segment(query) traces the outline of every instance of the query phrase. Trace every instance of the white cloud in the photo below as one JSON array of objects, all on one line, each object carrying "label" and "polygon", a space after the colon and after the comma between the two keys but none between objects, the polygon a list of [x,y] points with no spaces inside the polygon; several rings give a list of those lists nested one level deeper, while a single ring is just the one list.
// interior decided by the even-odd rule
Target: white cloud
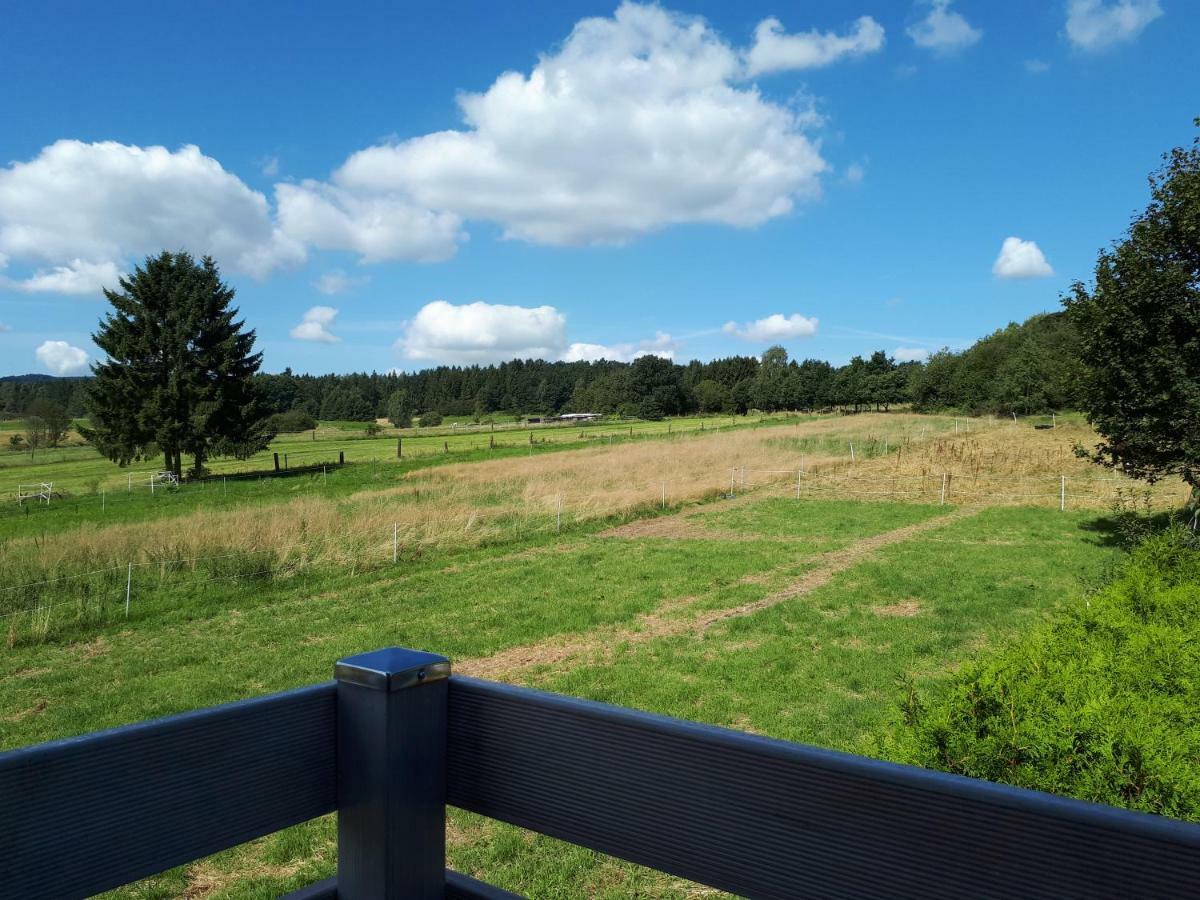
[{"label": "white cloud", "polygon": [[456,305],[438,299],[423,306],[409,323],[396,345],[408,358],[433,360],[455,364],[491,363],[516,358],[557,359],[566,347],[566,318],[551,305],[532,308],[481,302]]},{"label": "white cloud", "polygon": [[846,169],[843,177],[846,182],[852,184],[859,184],[865,179],[865,167],[859,163],[851,163]]},{"label": "white cloud", "polygon": [[291,337],[298,340],[325,343],[335,343],[341,340],[329,330],[333,325],[338,312],[336,308],[318,305],[312,307],[304,313],[302,321],[290,331]]},{"label": "white cloud", "polygon": [[746,323],[740,326],[732,321],[726,323],[722,329],[725,333],[750,341],[761,343],[799,338],[810,337],[817,333],[818,319],[805,317],[799,314],[787,316],[777,313],[755,321]]},{"label": "white cloud", "polygon": [[1044,61],[1037,59],[1027,59],[1023,64],[1025,69],[1028,74],[1042,74],[1050,70],[1050,64]]},{"label": "white cloud", "polygon": [[1067,6],[1066,35],[1075,48],[1087,51],[1099,51],[1118,43],[1134,39],[1147,25],[1163,14],[1158,0],[1114,0],[1110,3],[1099,0],[1070,0]]},{"label": "white cloud", "polygon": [[366,276],[350,276],[340,269],[333,269],[322,274],[314,283],[314,287],[322,293],[329,295],[340,294],[364,284],[369,280]]},{"label": "white cloud", "polygon": [[86,371],[89,358],[87,353],[82,349],[75,347],[64,341],[52,341],[48,340],[41,344],[35,351],[37,358],[45,368],[55,375],[62,376],[80,374]]},{"label": "white cloud", "polygon": [[[350,201],[406,204],[459,217],[500,223],[506,237],[544,244],[618,243],[680,223],[714,223],[748,228],[791,212],[797,200],[819,195],[819,176],[828,168],[816,145],[802,130],[815,122],[810,110],[769,102],[755,88],[738,86],[744,70],[740,54],[699,18],[673,13],[657,6],[623,3],[611,18],[581,19],[560,47],[541,56],[530,73],[505,72],[483,93],[462,93],[458,99],[465,126],[366,149],[353,154],[333,176],[336,201],[313,184],[292,190],[312,193],[355,218]],[[363,255],[389,259],[384,240]],[[412,240],[411,228],[396,229],[395,240]],[[457,229],[447,229],[436,244],[442,248]]]},{"label": "white cloud", "polygon": [[907,28],[906,32],[917,46],[940,53],[952,53],[976,44],[982,38],[982,30],[971,26],[961,14],[950,9],[951,0],[920,0],[919,4],[930,7],[924,18]]},{"label": "white cloud", "polygon": [[930,351],[924,348],[902,347],[897,347],[893,355],[894,359],[899,362],[910,362],[917,361],[922,362],[928,359],[930,355]]},{"label": "white cloud", "polygon": [[747,74],[752,77],[759,74],[789,70],[817,68],[829,65],[845,57],[858,57],[879,51],[886,41],[883,27],[870,16],[863,16],[856,20],[851,31],[844,36],[829,32],[812,31],[790,34],[784,32],[782,23],[776,18],[765,19],[756,27],[754,43],[746,54],[745,62]]},{"label": "white cloud", "polygon": [[302,262],[305,249],[273,225],[268,201],[191,144],[173,152],[161,146],[139,147],[112,142],[92,143],[62,140],[46,147],[33,159],[0,169],[0,253],[12,262],[45,267],[22,284],[26,290],[91,291],[111,274],[146,255],[165,249],[186,249],[197,255],[212,253],[225,268],[262,278],[277,267]]},{"label": "white cloud", "polygon": [[1007,279],[1021,279],[1047,277],[1055,274],[1035,241],[1027,241],[1012,236],[1005,238],[1000,252],[994,263],[992,271],[995,276]]},{"label": "white cloud", "polygon": [[447,212],[436,212],[416,205],[394,194],[353,192],[307,179],[299,185],[280,183],[275,188],[280,228],[291,238],[325,249],[354,251],[367,263],[395,260],[426,262],[444,261],[454,255],[459,241],[465,238],[458,215]]},{"label": "white cloud", "polygon": [[265,177],[274,178],[278,176],[280,169],[280,162],[278,156],[271,155],[264,158],[261,163],[260,170]]},{"label": "white cloud", "polygon": [[121,272],[116,264],[110,262],[90,263],[81,259],[75,259],[66,264],[48,269],[39,269],[26,279],[13,281],[0,280],[0,284],[29,293],[52,293],[82,295],[99,295],[102,289],[118,290]]},{"label": "white cloud", "polygon": [[628,343],[621,343],[606,345],[591,343],[572,343],[563,354],[561,359],[566,362],[607,360],[625,362],[629,362],[641,356],[652,355],[673,360],[680,343],[664,332],[658,331],[653,339],[642,341],[636,344]]}]

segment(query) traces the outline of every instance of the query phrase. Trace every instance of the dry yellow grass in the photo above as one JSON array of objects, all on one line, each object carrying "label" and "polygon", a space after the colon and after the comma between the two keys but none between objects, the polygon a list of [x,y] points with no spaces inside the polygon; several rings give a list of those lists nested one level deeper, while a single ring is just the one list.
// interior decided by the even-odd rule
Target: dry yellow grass
[{"label": "dry yellow grass", "polygon": [[[1091,431],[1080,424],[1043,431],[1002,421],[962,420],[956,436],[953,419],[905,414],[873,414],[806,422],[798,425],[631,443],[517,459],[449,465],[412,473],[395,486],[360,492],[347,499],[299,498],[282,505],[201,512],[172,519],[85,529],[52,537],[12,541],[6,548],[4,569],[54,574],[133,563],[165,563],[232,553],[263,553],[274,566],[336,565],[353,570],[390,560],[394,529],[403,554],[433,547],[470,546],[511,535],[554,528],[560,502],[564,525],[660,506],[665,482],[667,504],[673,506],[728,492],[760,487],[794,491],[797,470],[803,467],[802,490],[812,495],[938,502],[943,471],[949,475],[948,503],[1057,505],[1060,475],[1067,475],[1069,506],[1109,506],[1117,490],[1141,489],[1072,455],[1072,445],[1092,441]],[[1185,495],[1181,485],[1164,484],[1152,490],[1156,504],[1180,503]],[[849,461],[849,442],[859,445],[855,462]]]}]

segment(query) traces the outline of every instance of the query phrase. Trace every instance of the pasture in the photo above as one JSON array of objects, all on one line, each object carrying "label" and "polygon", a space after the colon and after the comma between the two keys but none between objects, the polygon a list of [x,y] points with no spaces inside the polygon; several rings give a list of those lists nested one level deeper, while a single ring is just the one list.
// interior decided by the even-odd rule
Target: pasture
[{"label": "pasture", "polygon": [[[0,604],[7,646],[0,653],[0,745],[3,749],[327,679],[335,658],[393,643],[449,655],[458,671],[886,758],[905,683],[931,689],[982,649],[1022,631],[1056,605],[1074,602],[1120,555],[1112,513],[1119,508],[1168,508],[1183,496],[1173,484],[1136,491],[1073,456],[1071,448],[1091,435],[1079,420],[1037,431],[1028,423],[891,413],[838,417],[780,417],[749,427],[718,420],[654,423],[564,428],[524,429],[493,450],[489,432],[422,437],[403,461],[395,457],[396,438],[288,437],[279,447],[346,443],[347,466],[268,478],[215,479],[163,493],[124,491],[126,474],[79,447],[27,464],[67,487],[67,494],[37,508],[8,502],[0,520]],[[531,897],[691,897],[712,892],[503,825],[455,812],[449,830],[450,865]],[[323,877],[334,864],[334,824],[323,818],[119,891],[127,897],[268,897]],[[100,501],[88,487],[97,478],[115,494]]]}]

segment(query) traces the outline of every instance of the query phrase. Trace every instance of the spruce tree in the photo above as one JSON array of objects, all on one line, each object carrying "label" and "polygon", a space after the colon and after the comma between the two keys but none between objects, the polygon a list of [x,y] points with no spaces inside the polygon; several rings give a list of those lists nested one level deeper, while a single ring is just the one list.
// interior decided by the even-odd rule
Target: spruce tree
[{"label": "spruce tree", "polygon": [[93,339],[108,357],[94,369],[95,377],[86,397],[91,426],[86,435],[103,455],[122,465],[149,455],[155,446],[163,455],[164,469],[182,475],[181,456],[191,455],[195,473],[201,474],[206,459],[224,454],[244,458],[264,448],[273,436],[267,423],[267,411],[252,380],[261,365],[261,354],[253,352],[255,334],[236,319],[238,310],[231,305],[235,291],[221,281],[217,266],[209,256],[197,262],[188,253],[164,253],[147,259],[130,277],[120,279],[120,291],[104,291],[114,310],[106,315]]}]

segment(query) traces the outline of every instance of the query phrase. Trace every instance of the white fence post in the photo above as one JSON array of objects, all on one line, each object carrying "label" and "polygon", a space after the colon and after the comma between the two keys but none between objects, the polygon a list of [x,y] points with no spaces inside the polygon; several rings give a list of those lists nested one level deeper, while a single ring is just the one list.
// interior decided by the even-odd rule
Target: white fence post
[{"label": "white fence post", "polygon": [[796,489],[796,499],[799,500],[801,495],[801,482],[802,470],[798,468],[797,472]]},{"label": "white fence post", "polygon": [[1060,478],[1060,511],[1065,511],[1066,485],[1066,479],[1064,474]]},{"label": "white fence post", "polygon": [[947,483],[948,477],[944,471],[943,475],[940,496],[940,505],[944,505],[946,496]]},{"label": "white fence post", "polygon": [[736,467],[731,469],[730,494],[731,499],[736,496],[735,492],[736,476],[737,471]]},{"label": "white fence post", "polygon": [[849,445],[850,454],[852,463],[855,462],[855,453],[852,441],[848,443]]},{"label": "white fence post", "polygon": [[662,509],[666,509],[666,486],[667,482],[665,480],[661,482],[662,505]]}]

